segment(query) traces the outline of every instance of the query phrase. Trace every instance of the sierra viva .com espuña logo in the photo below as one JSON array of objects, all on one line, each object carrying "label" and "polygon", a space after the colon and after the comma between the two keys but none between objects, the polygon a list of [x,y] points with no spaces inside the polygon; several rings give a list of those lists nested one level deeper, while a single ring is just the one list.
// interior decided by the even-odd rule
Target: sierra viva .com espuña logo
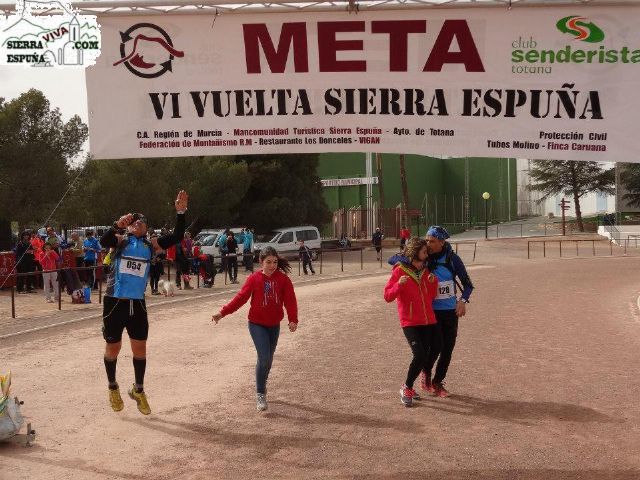
[{"label": "sierra viva .com espu\u00f1a logo", "polygon": [[100,54],[101,38],[99,25],[96,16],[79,14],[67,0],[17,0],[15,14],[4,17],[0,15],[0,65],[18,66],[71,68],[84,68],[94,64]]}]

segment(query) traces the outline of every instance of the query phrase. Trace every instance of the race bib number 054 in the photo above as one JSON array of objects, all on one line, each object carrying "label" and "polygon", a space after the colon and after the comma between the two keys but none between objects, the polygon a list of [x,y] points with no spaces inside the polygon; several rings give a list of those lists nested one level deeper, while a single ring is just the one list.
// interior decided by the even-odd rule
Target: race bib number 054
[{"label": "race bib number 054", "polygon": [[128,259],[121,259],[119,270],[121,274],[125,274],[132,275],[139,277],[144,277],[146,271],[147,263],[148,262]]}]

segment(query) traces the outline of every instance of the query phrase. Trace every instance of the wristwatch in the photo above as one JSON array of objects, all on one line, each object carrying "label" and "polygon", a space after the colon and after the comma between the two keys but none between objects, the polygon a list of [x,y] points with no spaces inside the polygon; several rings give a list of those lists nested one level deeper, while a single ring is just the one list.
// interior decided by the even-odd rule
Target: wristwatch
[{"label": "wristwatch", "polygon": [[467,299],[461,298],[460,297],[459,302],[465,303],[466,304],[470,302]]}]

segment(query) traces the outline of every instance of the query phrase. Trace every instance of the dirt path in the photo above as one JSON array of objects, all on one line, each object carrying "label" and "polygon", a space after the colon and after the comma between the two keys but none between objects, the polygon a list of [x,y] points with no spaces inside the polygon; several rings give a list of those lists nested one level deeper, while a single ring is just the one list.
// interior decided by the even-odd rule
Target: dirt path
[{"label": "dirt path", "polygon": [[[15,442],[0,444],[0,479],[102,479],[353,478],[532,479],[640,479],[640,439],[639,372],[640,322],[637,307],[639,259],[586,259],[492,262],[471,269],[477,289],[467,317],[463,319],[447,385],[455,395],[448,399],[427,398],[410,410],[401,406],[398,393],[411,357],[392,304],[385,304],[380,295],[387,277],[378,276],[297,287],[302,325],[295,335],[283,330],[269,387],[270,413],[255,413],[253,374],[255,355],[246,326],[246,308],[214,327],[208,319],[225,298],[203,300],[197,306],[177,304],[152,314],[150,357],[146,384],[154,414],[143,418],[127,397],[124,412],[112,413],[107,405],[102,356],[102,339],[96,324],[76,326],[54,336],[33,334],[0,345],[0,364],[12,366],[15,391],[28,402],[23,411],[31,417],[39,434],[35,447],[25,448]],[[130,352],[118,361],[121,386],[133,377]]]}]

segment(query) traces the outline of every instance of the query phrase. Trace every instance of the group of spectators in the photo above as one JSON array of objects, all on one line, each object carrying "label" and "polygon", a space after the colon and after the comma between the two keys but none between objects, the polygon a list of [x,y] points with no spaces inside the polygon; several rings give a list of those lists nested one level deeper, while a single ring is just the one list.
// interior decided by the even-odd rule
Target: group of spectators
[{"label": "group of spectators", "polygon": [[[64,287],[69,295],[85,287],[96,288],[95,268],[77,270],[72,267],[96,267],[98,255],[102,250],[93,230],[89,229],[85,231],[85,237],[82,241],[78,233],[72,233],[70,239],[66,239],[55,231],[53,227],[49,226],[44,230],[46,234],[42,235],[35,231],[24,230],[14,248],[16,258],[17,284],[17,290],[19,294],[35,293],[36,288],[42,288],[47,302],[52,303],[53,299],[58,300],[60,292]],[[73,253],[74,265],[65,265],[63,260],[66,251]]]}]

